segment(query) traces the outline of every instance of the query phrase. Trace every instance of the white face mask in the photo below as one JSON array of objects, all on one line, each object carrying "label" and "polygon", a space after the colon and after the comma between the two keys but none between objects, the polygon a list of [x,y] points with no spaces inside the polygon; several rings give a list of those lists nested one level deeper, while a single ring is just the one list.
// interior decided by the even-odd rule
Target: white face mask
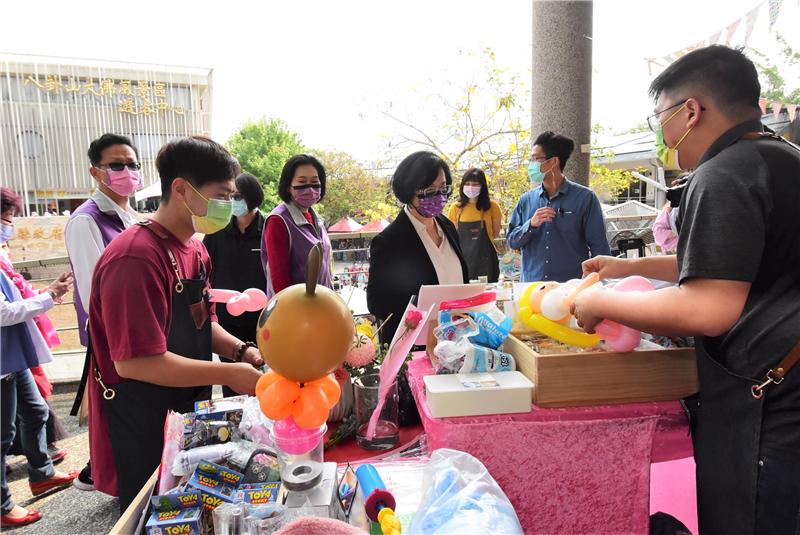
[{"label": "white face mask", "polygon": [[464,186],[463,191],[466,197],[470,199],[475,199],[480,195],[482,188],[481,186]]}]

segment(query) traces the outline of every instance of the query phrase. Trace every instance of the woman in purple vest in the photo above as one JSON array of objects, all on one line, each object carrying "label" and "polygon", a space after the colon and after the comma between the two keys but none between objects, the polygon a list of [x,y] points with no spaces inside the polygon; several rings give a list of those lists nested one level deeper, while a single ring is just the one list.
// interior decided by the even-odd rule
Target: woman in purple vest
[{"label": "woman in purple vest", "polygon": [[311,207],[324,198],[326,185],[326,175],[324,167],[314,156],[303,154],[291,157],[285,164],[279,181],[278,192],[283,202],[270,213],[265,223],[261,248],[261,257],[267,282],[266,294],[270,297],[287,287],[305,281],[307,260],[310,249],[318,243],[322,243],[323,251],[322,267],[317,282],[332,289],[331,266],[331,244],[324,226],[317,213]]}]

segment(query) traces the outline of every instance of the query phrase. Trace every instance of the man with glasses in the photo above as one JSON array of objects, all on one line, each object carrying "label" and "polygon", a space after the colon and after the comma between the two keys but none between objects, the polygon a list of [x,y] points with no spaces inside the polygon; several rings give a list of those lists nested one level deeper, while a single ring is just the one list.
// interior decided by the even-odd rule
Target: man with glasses
[{"label": "man with glasses", "polygon": [[581,276],[581,263],[591,257],[610,254],[602,211],[597,197],[590,189],[567,179],[562,173],[574,147],[574,142],[569,138],[547,131],[538,136],[534,143],[531,163],[528,169],[529,177],[533,188],[521,196],[509,222],[508,243],[510,248],[522,250],[521,282],[551,281],[562,282]]},{"label": "man with glasses", "polygon": [[[86,326],[88,315],[92,277],[98,260],[109,243],[124,230],[136,222],[137,214],[129,205],[129,197],[142,185],[141,166],[138,160],[138,151],[128,137],[107,133],[91,142],[88,153],[90,164],[89,172],[98,184],[92,196],[72,213],[65,229],[66,246],[75,281],[74,302],[77,314],[80,342],[85,348],[88,344]],[[73,416],[80,413],[82,422],[88,415],[88,398],[84,398],[85,374],[72,412]],[[90,466],[89,462],[73,484],[80,490],[94,490]],[[88,371],[88,356],[84,368]]]},{"label": "man with glasses", "polygon": [[677,286],[649,292],[615,292],[595,288],[579,293],[573,308],[580,325],[589,330],[605,318],[648,332],[695,336],[700,391],[696,398],[686,400],[690,413],[697,474],[699,533],[795,534],[800,526],[800,367],[795,367],[800,354],[800,148],[765,130],[760,121],[760,86],[755,65],[740,51],[716,44],[690,53],[677,60],[653,81],[649,90],[656,103],[650,122],[668,147],[674,150],[683,170],[695,169],[680,202],[678,255],[626,260],[602,257],[585,262],[584,273],[597,272],[603,279],[637,275],[675,282]]}]

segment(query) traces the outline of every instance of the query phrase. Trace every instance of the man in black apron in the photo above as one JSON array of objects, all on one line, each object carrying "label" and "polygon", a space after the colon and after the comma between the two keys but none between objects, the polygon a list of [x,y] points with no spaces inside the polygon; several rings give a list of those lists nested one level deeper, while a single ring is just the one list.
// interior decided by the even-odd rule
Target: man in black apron
[{"label": "man in black apron", "polygon": [[[194,233],[210,234],[226,227],[232,214],[230,201],[239,164],[223,147],[206,138],[196,137],[173,141],[162,147],[156,162],[162,184],[162,202],[153,218],[127,229],[109,245],[98,262],[93,279],[89,323],[92,363],[89,380],[91,461],[96,489],[120,497],[120,511],[124,511],[160,463],[167,411],[191,412],[195,401],[211,398],[211,384],[223,384],[239,392],[252,394],[260,373],[254,368],[264,364],[252,340],[243,341],[230,335],[216,323],[215,311],[208,301],[208,277],[211,267],[207,252]],[[237,362],[227,365],[212,361],[212,351]]]},{"label": "man in black apron", "polygon": [[591,289],[579,294],[573,309],[581,325],[590,330],[604,317],[648,332],[695,335],[700,389],[697,397],[688,401],[697,469],[699,531],[704,534],[744,534],[795,535],[800,528],[800,365],[800,319],[800,148],[763,129],[760,120],[758,75],[752,62],[737,50],[715,45],[689,53],[675,62],[653,81],[649,91],[656,100],[655,113],[647,120],[668,149],[674,152],[681,169],[695,169],[681,201],[678,255],[626,260],[604,257],[584,262],[584,272],[598,272],[602,278],[615,278],[636,274],[680,283],[677,287],[642,293],[626,293]]}]

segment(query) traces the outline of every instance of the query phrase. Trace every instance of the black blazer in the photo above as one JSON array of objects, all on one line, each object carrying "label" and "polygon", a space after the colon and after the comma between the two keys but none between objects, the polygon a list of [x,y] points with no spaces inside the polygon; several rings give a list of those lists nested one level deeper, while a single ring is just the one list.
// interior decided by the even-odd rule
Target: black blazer
[{"label": "black blazer", "polygon": [[[379,234],[373,238],[370,247],[370,264],[367,290],[367,303],[369,311],[381,322],[392,313],[392,318],[383,329],[380,337],[382,342],[390,342],[402,319],[402,316],[411,297],[418,294],[422,285],[435,285],[439,283],[434,266],[417,232],[403,208],[392,223]],[[464,283],[468,283],[468,270],[461,251],[457,232],[453,224],[442,214],[435,218],[459,258],[461,264]]]}]

